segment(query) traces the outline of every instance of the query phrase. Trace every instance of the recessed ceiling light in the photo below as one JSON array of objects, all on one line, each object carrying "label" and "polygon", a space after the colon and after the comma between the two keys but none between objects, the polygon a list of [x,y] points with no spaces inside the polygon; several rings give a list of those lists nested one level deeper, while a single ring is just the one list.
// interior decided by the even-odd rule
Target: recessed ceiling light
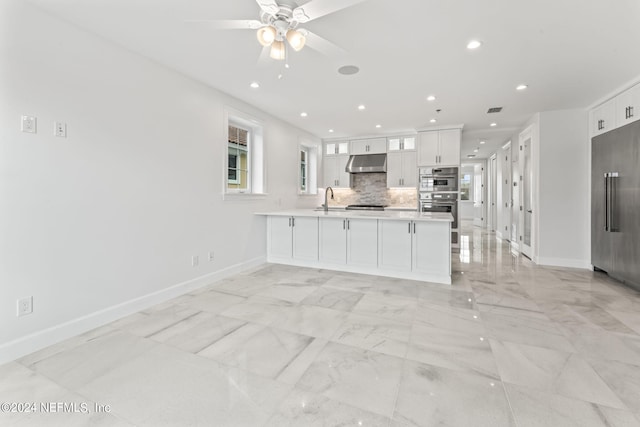
[{"label": "recessed ceiling light", "polygon": [[520,91],[524,90],[528,88],[528,85],[524,84],[521,84],[516,87],[516,90]]},{"label": "recessed ceiling light", "polygon": [[303,112],[299,114],[301,115],[299,116],[303,117],[307,117],[309,115],[305,112]]},{"label": "recessed ceiling light", "polygon": [[435,96],[431,95],[427,97],[427,100],[429,101],[433,101],[437,98]]},{"label": "recessed ceiling light", "polygon": [[484,144],[487,142],[483,140],[482,141],[481,139],[480,144]]},{"label": "recessed ceiling light", "polygon": [[329,133],[333,133],[335,131],[333,129],[329,129],[328,131]]},{"label": "recessed ceiling light", "polygon": [[493,122],[495,123],[491,123],[490,126],[493,127],[497,126],[497,123]]},{"label": "recessed ceiling light", "polygon": [[250,85],[251,88],[256,89],[260,87],[259,83],[257,82],[252,82]]},{"label": "recessed ceiling light", "polygon": [[379,124],[378,124],[374,127],[379,128],[383,127]]},{"label": "recessed ceiling light", "polygon": [[431,118],[430,123],[435,123],[438,121],[436,119],[432,119]]},{"label": "recessed ceiling light", "polygon": [[362,104],[358,106],[358,110],[362,110],[361,111],[366,109],[365,105],[362,105]]},{"label": "recessed ceiling light", "polygon": [[473,158],[477,156],[473,154],[469,154],[468,153],[467,158]]},{"label": "recessed ceiling light", "polygon": [[467,48],[471,50],[473,50],[479,48],[482,44],[483,43],[477,40],[472,40],[467,44]]},{"label": "recessed ceiling light", "polygon": [[473,150],[475,153],[479,152],[479,149],[477,148]]},{"label": "recessed ceiling light", "polygon": [[340,74],[347,75],[351,75],[355,74],[359,72],[359,68],[357,66],[351,65],[347,65],[339,68],[338,71]]}]

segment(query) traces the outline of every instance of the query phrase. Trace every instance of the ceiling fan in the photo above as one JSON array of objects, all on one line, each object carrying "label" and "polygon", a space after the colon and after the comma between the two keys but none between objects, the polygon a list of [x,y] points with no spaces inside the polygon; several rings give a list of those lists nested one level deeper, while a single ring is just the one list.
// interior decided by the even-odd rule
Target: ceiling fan
[{"label": "ceiling fan", "polygon": [[364,1],[366,0],[312,0],[299,6],[295,6],[300,0],[293,4],[289,1],[263,0],[256,0],[261,10],[259,20],[189,20],[185,22],[203,22],[208,23],[217,29],[248,29],[255,30],[258,41],[265,49],[270,48],[269,55],[272,59],[281,60],[286,60],[286,47],[285,40],[294,51],[299,51],[306,45],[329,56],[338,56],[346,53],[342,49],[325,39],[306,29],[297,26]]}]

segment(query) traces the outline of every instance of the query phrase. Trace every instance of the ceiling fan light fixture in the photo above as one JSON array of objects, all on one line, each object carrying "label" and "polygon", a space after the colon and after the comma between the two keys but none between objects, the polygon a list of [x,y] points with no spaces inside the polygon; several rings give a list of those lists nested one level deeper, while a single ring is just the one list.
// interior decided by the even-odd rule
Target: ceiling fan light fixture
[{"label": "ceiling fan light fixture", "polygon": [[284,60],[286,56],[285,45],[283,41],[279,40],[275,40],[271,45],[270,56],[273,59],[280,60]]},{"label": "ceiling fan light fixture", "polygon": [[286,34],[286,38],[292,48],[296,51],[300,51],[304,47],[306,40],[305,36],[299,31],[294,29],[289,29]]},{"label": "ceiling fan light fixture", "polygon": [[276,31],[274,27],[270,26],[265,26],[258,29],[256,34],[259,42],[262,46],[269,46],[275,41],[276,37]]}]

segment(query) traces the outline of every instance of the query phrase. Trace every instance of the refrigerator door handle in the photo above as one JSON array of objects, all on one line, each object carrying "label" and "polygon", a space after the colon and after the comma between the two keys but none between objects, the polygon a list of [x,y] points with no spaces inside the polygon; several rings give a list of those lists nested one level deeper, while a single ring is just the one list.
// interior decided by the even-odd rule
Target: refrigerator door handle
[{"label": "refrigerator door handle", "polygon": [[605,224],[604,228],[607,233],[609,230],[609,173],[604,173],[604,189],[605,207],[604,211],[605,217]]},{"label": "refrigerator door handle", "polygon": [[617,172],[609,173],[609,232],[615,232],[619,231],[618,226],[616,222],[616,217],[615,207],[617,203],[617,180],[619,175]]}]

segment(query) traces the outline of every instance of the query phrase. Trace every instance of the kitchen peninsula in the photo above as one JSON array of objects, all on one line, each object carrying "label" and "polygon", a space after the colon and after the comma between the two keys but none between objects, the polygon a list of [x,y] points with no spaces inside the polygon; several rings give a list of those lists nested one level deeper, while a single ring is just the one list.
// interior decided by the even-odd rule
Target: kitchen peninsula
[{"label": "kitchen peninsula", "polygon": [[425,213],[401,211],[362,211],[297,209],[282,211],[257,213],[267,218],[267,262],[368,274],[447,284],[451,284],[451,246],[450,241],[452,217],[449,213]]}]

